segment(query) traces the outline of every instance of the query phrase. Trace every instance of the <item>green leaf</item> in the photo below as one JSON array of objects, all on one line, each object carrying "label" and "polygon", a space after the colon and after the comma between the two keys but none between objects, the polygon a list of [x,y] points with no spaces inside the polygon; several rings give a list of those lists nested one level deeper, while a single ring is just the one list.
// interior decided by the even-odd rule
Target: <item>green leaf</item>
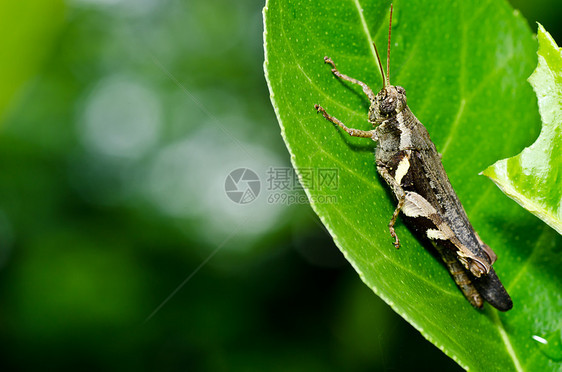
[{"label": "green leaf", "polygon": [[[427,129],[443,157],[444,166],[476,230],[499,257],[494,267],[513,298],[514,308],[506,313],[499,313],[486,304],[484,311],[474,310],[460,292],[443,265],[424,248],[400,222],[396,228],[402,244],[400,251],[394,248],[387,226],[396,202],[376,172],[373,155],[374,143],[366,139],[351,138],[316,113],[313,104],[319,104],[350,127],[369,130],[367,119],[368,103],[360,88],[335,79],[322,57],[330,56],[342,72],[368,83],[375,91],[381,88],[381,79],[371,45],[375,40],[384,63],[388,28],[389,2],[341,1],[269,0],[264,10],[265,70],[273,104],[294,166],[301,176],[312,206],[332,235],[335,242],[366,284],[428,339],[465,368],[478,371],[489,370],[552,370],[560,368],[560,364],[544,353],[532,336],[544,337],[559,329],[562,317],[561,236],[510,201],[492,184],[478,174],[486,165],[516,152],[537,136],[540,125],[535,96],[526,80],[536,63],[536,43],[525,20],[503,0],[438,2],[426,0],[394,1],[391,83],[405,86],[410,107]],[[338,169],[338,186],[336,190],[320,182],[304,181],[312,168],[318,177],[323,169]]]},{"label": "green leaf", "polygon": [[47,52],[52,45],[54,38],[62,25],[64,8],[62,0],[48,1],[25,0],[0,2],[0,23],[4,31],[0,35],[0,71],[2,78],[2,83],[0,87],[0,119],[24,83],[36,72],[43,61]]},{"label": "green leaf", "polygon": [[506,159],[500,160],[485,170],[483,174],[491,178],[504,193],[556,230],[560,234],[562,234],[562,188],[560,183],[562,174],[562,53],[551,35],[539,24],[538,38],[539,42],[539,61],[536,69],[529,79],[536,93],[543,124],[542,130],[536,142],[522,151],[519,155]]}]

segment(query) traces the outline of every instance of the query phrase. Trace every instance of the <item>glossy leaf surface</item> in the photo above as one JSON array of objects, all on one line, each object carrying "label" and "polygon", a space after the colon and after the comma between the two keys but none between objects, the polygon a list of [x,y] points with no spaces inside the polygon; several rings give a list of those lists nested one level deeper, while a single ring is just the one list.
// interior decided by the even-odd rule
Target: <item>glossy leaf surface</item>
[{"label": "glossy leaf surface", "polygon": [[[368,130],[367,114],[369,104],[360,88],[335,79],[322,57],[330,56],[342,72],[365,82],[376,91],[383,85],[371,45],[375,41],[385,63],[389,9],[389,2],[346,1],[337,2],[269,0],[264,10],[265,28],[266,74],[274,107],[294,166],[301,175],[312,206],[332,235],[335,242],[366,284],[429,340],[464,367],[473,370],[554,370],[561,365],[543,353],[533,337],[553,332],[560,328],[562,283],[560,271],[562,239],[556,233],[508,199],[491,182],[477,173],[496,160],[514,154],[537,137],[540,126],[536,98],[526,80],[536,64],[536,42],[523,18],[501,0],[436,2],[422,0],[394,2],[391,69],[391,83],[405,87],[412,111],[428,129],[432,139],[443,156],[443,163],[472,223],[482,238],[499,256],[495,269],[514,300],[514,308],[506,313],[499,313],[487,305],[483,311],[474,310],[464,298],[442,264],[399,222],[396,229],[402,244],[400,251],[394,248],[387,226],[396,202],[375,169],[373,151],[376,145],[368,139],[351,138],[316,113],[314,105],[319,104],[350,127]],[[337,185],[307,176],[312,168],[318,177],[323,170],[338,170]]]}]

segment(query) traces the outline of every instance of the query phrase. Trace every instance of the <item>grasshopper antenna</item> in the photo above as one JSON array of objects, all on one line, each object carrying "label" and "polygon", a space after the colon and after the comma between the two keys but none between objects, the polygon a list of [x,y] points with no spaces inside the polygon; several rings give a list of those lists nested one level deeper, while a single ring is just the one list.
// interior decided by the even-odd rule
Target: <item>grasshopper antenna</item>
[{"label": "grasshopper antenna", "polygon": [[[390,85],[390,60],[391,40],[391,28],[392,20],[393,8],[393,4],[391,4],[390,9],[389,29],[388,36],[388,41],[387,62],[387,70],[386,79],[387,85]],[[378,57],[378,53],[377,51],[377,55]],[[379,64],[380,66],[380,61]]]},{"label": "grasshopper antenna", "polygon": [[379,66],[382,78],[383,84],[383,89],[385,86],[385,82],[386,80],[384,70],[382,66],[381,60],[375,43],[373,43],[373,44],[378,62],[378,66]]}]

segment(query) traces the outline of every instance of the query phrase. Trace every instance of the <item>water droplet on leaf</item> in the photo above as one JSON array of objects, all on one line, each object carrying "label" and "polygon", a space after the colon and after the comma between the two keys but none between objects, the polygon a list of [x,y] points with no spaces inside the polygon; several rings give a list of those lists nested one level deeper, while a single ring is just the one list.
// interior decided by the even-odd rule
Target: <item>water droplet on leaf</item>
[{"label": "water droplet on leaf", "polygon": [[562,336],[560,330],[556,330],[543,336],[533,335],[532,337],[536,342],[536,344],[539,349],[545,356],[554,361],[562,361]]}]

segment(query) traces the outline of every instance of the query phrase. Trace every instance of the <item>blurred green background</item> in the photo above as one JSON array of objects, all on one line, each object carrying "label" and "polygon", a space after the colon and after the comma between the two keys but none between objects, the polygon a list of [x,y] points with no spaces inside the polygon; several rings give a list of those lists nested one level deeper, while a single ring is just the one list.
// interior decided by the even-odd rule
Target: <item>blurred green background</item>
[{"label": "blurred green background", "polygon": [[[262,18],[263,1],[96,0],[42,1],[1,2],[0,118],[0,338],[2,353],[0,368],[21,370],[47,368],[231,371],[423,370],[461,370],[363,285],[306,203],[287,205],[268,201],[267,170],[290,166],[263,77]],[[223,185],[229,172],[242,166],[254,170],[262,180],[262,194],[251,204],[237,205],[226,196]],[[561,2],[512,0],[537,30],[534,21],[540,20],[559,42],[561,38]]]}]

